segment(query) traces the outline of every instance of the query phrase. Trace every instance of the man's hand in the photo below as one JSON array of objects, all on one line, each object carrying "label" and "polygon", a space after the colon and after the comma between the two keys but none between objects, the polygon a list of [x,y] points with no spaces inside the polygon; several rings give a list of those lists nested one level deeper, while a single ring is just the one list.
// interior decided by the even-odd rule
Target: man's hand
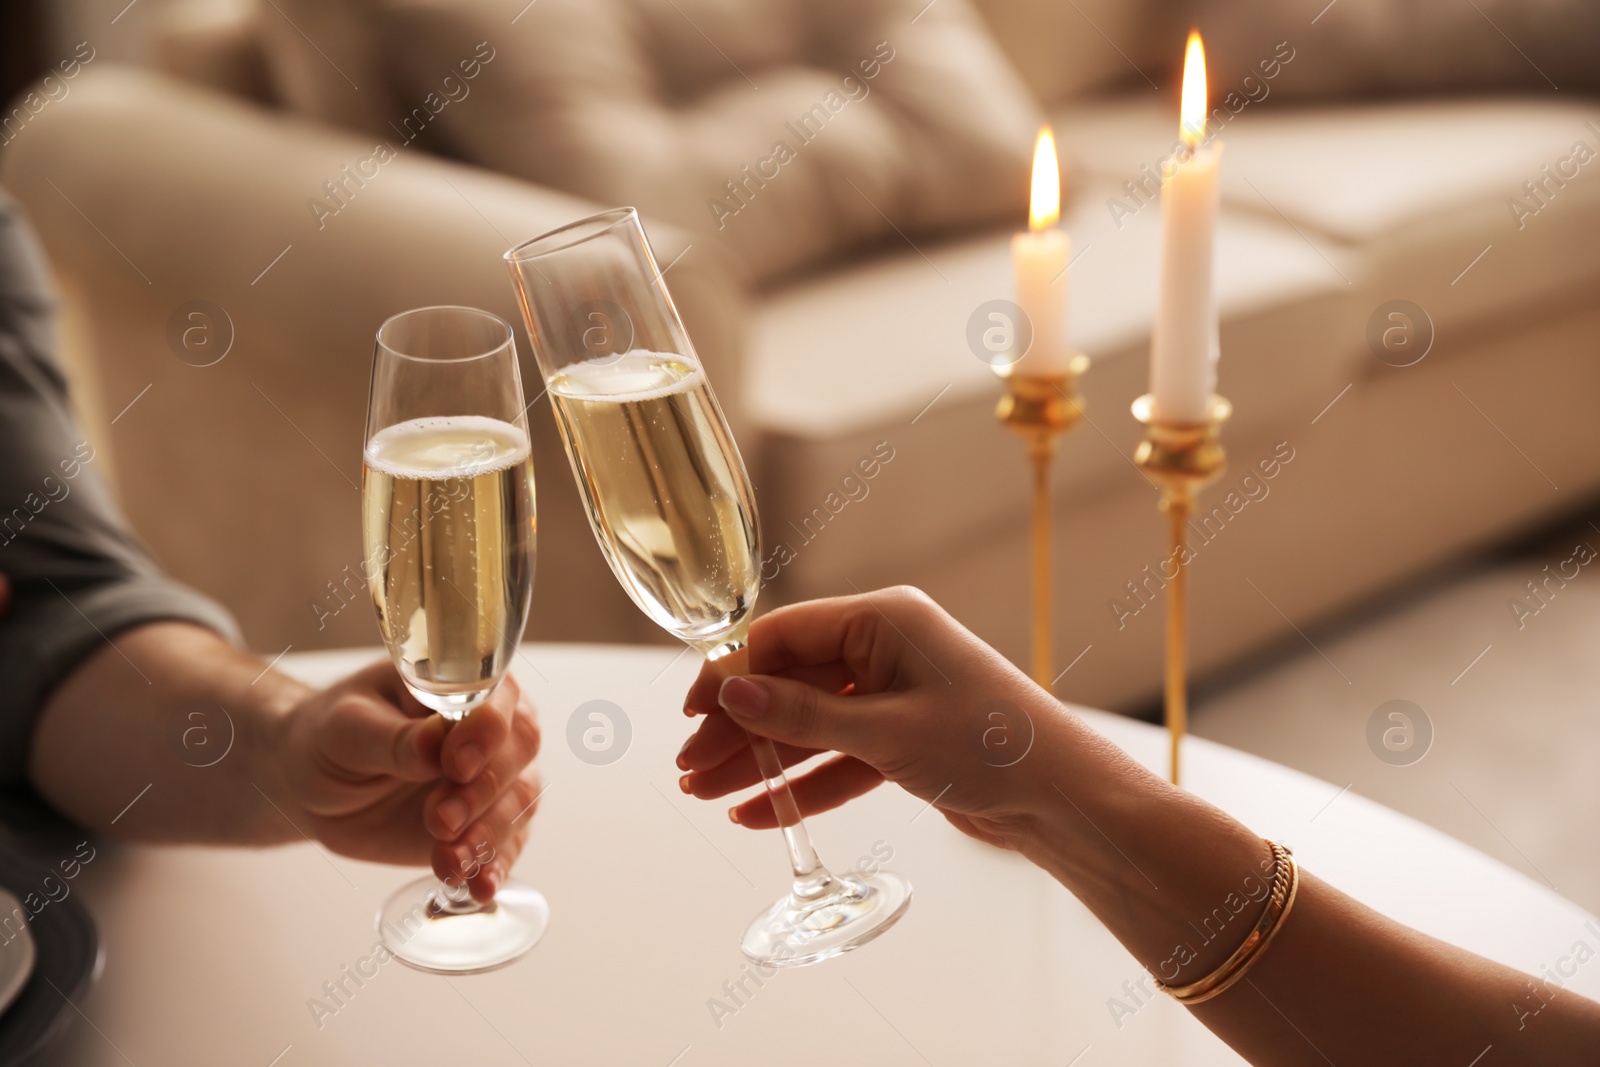
[{"label": "man's hand", "polygon": [[282,721],[279,739],[281,776],[294,807],[305,816],[302,828],[334,851],[358,859],[405,864],[430,862],[437,876],[455,884],[465,880],[476,899],[488,902],[522,849],[541,784],[533,760],[541,743],[533,707],[522,696],[515,680],[508,675],[483,704],[454,726],[419,704],[405,688],[391,663],[385,659],[299,702]]},{"label": "man's hand", "polygon": [[[521,850],[540,785],[531,764],[540,744],[533,710],[508,676],[485,703],[452,728],[413,700],[388,660],[376,663],[320,692],[277,672],[209,631],[186,623],[155,622],[117,633],[56,688],[34,730],[29,777],[44,799],[86,828],[132,840],[262,846],[313,837],[343,855],[380,862],[430,865],[442,879],[468,882],[474,898],[488,901]],[[226,715],[236,733],[224,756],[196,767],[174,743],[174,733],[195,716]]]}]

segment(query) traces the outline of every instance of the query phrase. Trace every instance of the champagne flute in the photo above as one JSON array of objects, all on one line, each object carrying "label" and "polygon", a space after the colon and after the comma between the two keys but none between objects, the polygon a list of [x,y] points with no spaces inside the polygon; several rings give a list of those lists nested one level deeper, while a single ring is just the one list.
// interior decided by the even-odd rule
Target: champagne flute
[{"label": "champagne flute", "polygon": [[[630,597],[653,621],[700,652],[726,677],[748,672],[747,634],[760,581],[758,520],[749,476],[667,289],[634,208],[621,208],[570,224],[519,246],[506,254],[561,435],[593,528],[607,561]],[[778,966],[815,963],[858,947],[885,931],[905,912],[911,885],[893,873],[834,875],[818,860],[771,740],[751,735],[750,743],[782,828],[793,873],[792,890],[754,921],[743,936],[742,951],[753,960]]]},{"label": "champagne flute", "polygon": [[[370,391],[363,470],[363,528],[367,574],[385,643],[407,689],[425,706],[453,723],[462,720],[487,698],[508,669],[524,629],[532,593],[536,540],[534,473],[512,328],[497,316],[467,307],[430,307],[404,312],[384,321],[377,334]],[[472,973],[502,967],[527,953],[541,939],[548,922],[548,904],[539,892],[512,880],[504,882],[489,905],[473,902],[465,883],[476,871],[468,870],[449,882],[424,877],[403,887],[386,901],[377,919],[382,942],[398,959],[420,970],[448,974]],[[489,861],[475,849],[473,865]]]}]

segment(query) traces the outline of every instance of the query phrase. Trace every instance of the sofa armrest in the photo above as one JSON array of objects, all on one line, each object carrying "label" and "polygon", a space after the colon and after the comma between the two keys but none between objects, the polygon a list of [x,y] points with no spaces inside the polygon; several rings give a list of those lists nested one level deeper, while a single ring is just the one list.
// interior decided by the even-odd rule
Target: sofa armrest
[{"label": "sofa armrest", "polygon": [[[520,322],[502,252],[511,244],[597,210],[597,205],[426,155],[397,136],[388,161],[372,163],[377,146],[144,71],[98,66],[83,72],[69,98],[40,113],[0,160],[0,175],[31,215],[57,271],[84,297],[106,411],[122,413],[105,430],[115,456],[121,500],[135,525],[170,572],[229,604],[253,646],[267,650],[371,643],[375,633],[362,582],[359,506],[360,458],[373,333],[384,318],[405,308],[435,304],[471,304]],[[530,637],[576,640],[635,639],[651,632],[606,571],[569,477],[546,403],[529,411],[540,489],[541,567]],[[671,270],[672,291],[732,419],[739,417],[739,349],[746,301],[715,253],[664,227],[649,227],[663,264],[689,249]],[[185,304],[209,300],[231,319],[232,348],[214,365],[182,347]],[[530,400],[543,389],[525,335],[518,325],[524,380]]]}]

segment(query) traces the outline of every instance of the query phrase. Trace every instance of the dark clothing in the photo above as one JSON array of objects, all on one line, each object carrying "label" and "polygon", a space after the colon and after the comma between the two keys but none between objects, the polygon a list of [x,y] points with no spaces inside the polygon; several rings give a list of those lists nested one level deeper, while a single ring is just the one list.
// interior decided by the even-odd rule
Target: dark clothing
[{"label": "dark clothing", "polygon": [[27,758],[34,722],[52,691],[90,654],[131,625],[158,620],[189,620],[234,639],[234,622],[220,606],[165,578],[138,543],[96,473],[96,456],[69,406],[65,380],[54,356],[53,299],[41,250],[15,203],[0,189],[0,571],[11,583],[11,608],[0,621],[0,788],[26,788]]}]

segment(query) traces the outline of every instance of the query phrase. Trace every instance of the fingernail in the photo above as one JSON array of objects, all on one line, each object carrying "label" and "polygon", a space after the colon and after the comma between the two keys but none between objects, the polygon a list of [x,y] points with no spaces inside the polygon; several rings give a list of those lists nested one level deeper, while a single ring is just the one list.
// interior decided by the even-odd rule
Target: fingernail
[{"label": "fingernail", "polygon": [[737,808],[730,808],[728,811],[728,816],[731,822],[739,825],[740,821],[738,814]]},{"label": "fingernail", "polygon": [[689,770],[685,755],[695,740],[693,734],[681,747],[676,759],[676,763],[680,770]]},{"label": "fingernail", "polygon": [[679,777],[678,783],[680,790],[686,794],[691,793],[691,789],[689,784],[691,775],[685,774]]},{"label": "fingernail", "polygon": [[437,810],[438,817],[445,826],[447,831],[452,834],[458,834],[463,827],[468,815],[468,806],[463,800],[457,797],[453,797],[440,803]]},{"label": "fingernail", "polygon": [[747,719],[758,718],[766,709],[769,699],[769,694],[765,687],[743,676],[726,679],[719,692],[719,704],[732,715]]},{"label": "fingernail", "polygon": [[477,745],[467,744],[458,751],[457,758],[458,769],[465,780],[472,780],[481,771],[485,763],[485,757],[483,751]]}]

